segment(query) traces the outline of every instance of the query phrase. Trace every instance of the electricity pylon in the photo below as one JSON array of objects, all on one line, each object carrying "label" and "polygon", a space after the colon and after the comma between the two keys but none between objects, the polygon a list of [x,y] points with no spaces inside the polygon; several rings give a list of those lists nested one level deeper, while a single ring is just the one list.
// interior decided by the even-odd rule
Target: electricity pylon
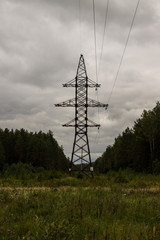
[{"label": "electricity pylon", "polygon": [[75,87],[75,98],[54,105],[57,107],[75,107],[75,118],[62,126],[67,127],[75,127],[75,134],[72,153],[70,165],[69,170],[70,175],[72,171],[79,171],[85,173],[90,172],[93,177],[93,169],[90,152],[88,136],[88,127],[100,127],[100,124],[97,124],[92,121],[88,119],[88,107],[103,107],[107,109],[108,104],[104,104],[94,100],[88,98],[88,88],[96,88],[100,87],[100,84],[96,83],[89,79],[87,75],[85,63],[83,55],[81,55],[79,61],[76,77],[72,80],[65,84],[63,84],[63,87]]}]

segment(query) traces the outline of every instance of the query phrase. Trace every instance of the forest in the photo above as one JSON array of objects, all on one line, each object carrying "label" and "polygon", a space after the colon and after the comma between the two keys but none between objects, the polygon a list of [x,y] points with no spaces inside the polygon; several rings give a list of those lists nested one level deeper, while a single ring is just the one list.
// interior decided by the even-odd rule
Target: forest
[{"label": "forest", "polygon": [[63,151],[63,147],[58,145],[57,141],[55,140],[51,131],[44,133],[42,131],[38,132],[29,132],[23,129],[19,130],[10,130],[6,128],[5,130],[0,129],[0,169],[2,170],[6,165],[11,166],[9,165],[21,163],[25,166],[30,165],[34,167],[39,167],[43,168],[47,170],[52,169],[59,171],[66,171],[68,168],[69,161],[66,157]]},{"label": "forest", "polygon": [[107,147],[105,152],[95,162],[95,169],[101,173],[105,173],[112,169],[112,170],[116,170],[129,168],[135,171],[140,172],[153,173],[155,174],[160,173],[160,104],[158,101],[155,107],[151,110],[144,110],[140,118],[139,118],[134,122],[134,126],[131,128],[127,127],[118,137],[116,137],[113,145]]},{"label": "forest", "polygon": [[160,115],[160,103],[158,102],[152,110],[144,110],[140,118],[136,120],[132,128],[128,128],[116,138],[113,146],[108,146],[105,152],[95,162],[95,170],[101,174],[94,174],[94,178],[85,177],[79,178],[76,174],[71,177],[67,173],[69,161],[64,154],[62,146],[59,146],[51,131],[45,133],[41,132],[29,132],[23,129],[18,130],[0,129],[0,200],[1,204],[0,213],[0,239],[5,240],[50,240],[54,239],[59,240],[104,240],[135,240],[139,239],[152,240],[159,240],[160,232],[160,173],[160,161],[159,157],[160,153],[159,145],[160,139],[160,135],[159,131],[160,127],[159,119]]},{"label": "forest", "polygon": [[[132,128],[127,127],[120,135],[116,137],[112,146],[107,146],[106,150],[94,163],[94,168],[96,172],[102,173],[106,174],[109,170],[113,170],[117,171],[121,169],[123,170],[128,168],[134,171],[155,174],[160,173],[160,104],[158,101],[152,110],[144,110],[140,118],[135,121]],[[24,167],[32,166],[33,167],[40,167],[46,170],[64,171],[68,172],[69,160],[64,154],[63,147],[59,145],[53,136],[53,132],[49,130],[47,133],[41,131],[37,132],[29,132],[23,129],[17,130],[10,130],[6,128],[5,130],[0,129],[0,169],[2,170],[8,166],[15,164],[22,163]]]}]

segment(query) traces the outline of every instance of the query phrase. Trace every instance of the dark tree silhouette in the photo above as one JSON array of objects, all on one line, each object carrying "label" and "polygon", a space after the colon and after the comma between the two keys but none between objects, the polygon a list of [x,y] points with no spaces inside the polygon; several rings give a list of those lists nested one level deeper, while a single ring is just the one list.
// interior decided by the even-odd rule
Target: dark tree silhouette
[{"label": "dark tree silhouette", "polygon": [[51,131],[44,133],[42,131],[33,133],[23,129],[14,131],[6,128],[5,130],[0,129],[0,168],[2,169],[5,164],[11,165],[11,164],[20,162],[30,164],[37,167],[38,166],[42,167],[46,169],[51,169],[67,171],[69,165],[69,161],[64,154],[63,148],[59,146],[56,140],[55,140]]},{"label": "dark tree silhouette", "polygon": [[140,118],[136,120],[132,129],[130,129],[127,127],[125,131],[115,139],[113,146],[109,146],[103,154],[103,155],[96,160],[95,165],[95,169],[100,172],[105,172],[110,169],[114,169],[116,170],[120,169],[131,168],[136,171],[154,173],[160,173],[160,104],[158,101],[156,105],[152,110],[144,110]]}]

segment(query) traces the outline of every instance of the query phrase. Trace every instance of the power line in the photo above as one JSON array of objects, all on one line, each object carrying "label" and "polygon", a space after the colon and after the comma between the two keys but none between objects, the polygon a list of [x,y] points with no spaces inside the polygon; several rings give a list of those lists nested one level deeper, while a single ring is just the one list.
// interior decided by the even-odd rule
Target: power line
[{"label": "power line", "polygon": [[[103,33],[102,40],[100,55],[99,65],[99,69],[98,67],[97,56],[97,50],[96,33],[96,19],[95,8],[95,4],[94,0],[93,1],[93,15],[94,27],[94,31],[95,47],[95,55],[96,71],[96,76],[97,82],[98,84],[98,79],[100,71],[102,57],[103,53],[104,41],[106,30],[107,21],[108,17],[109,4],[109,0],[107,0],[106,10],[105,13],[105,17]],[[99,135],[99,128],[95,138],[94,145],[96,144],[98,135]],[[99,101],[98,91],[96,88],[96,93],[97,101]],[[99,107],[98,110],[98,123],[100,122],[99,111]]]},{"label": "power line", "polygon": [[[102,41],[100,55],[99,65],[98,72],[98,78],[99,76],[101,65],[103,53],[104,44],[104,40],[106,31],[106,27],[108,18],[109,4],[109,0],[107,0],[107,2],[105,14],[104,28],[103,31]],[[98,120],[99,118],[99,108],[98,110]],[[98,92],[97,94],[97,100],[98,98]],[[99,134],[99,131],[98,132]]]},{"label": "power line", "polygon": [[93,17],[94,31],[94,37],[95,51],[95,58],[96,72],[96,81],[98,84],[98,73],[97,58],[97,46],[96,31],[96,21],[95,6],[95,1],[93,0]]},{"label": "power line", "polygon": [[[97,46],[96,31],[96,20],[95,5],[95,1],[93,0],[93,18],[94,32],[94,38],[95,52],[95,59],[96,73],[96,81],[98,84],[98,69],[97,54]],[[97,101],[99,101],[98,92],[97,87],[96,89]],[[98,123],[100,122],[99,117],[99,107],[98,110]]]},{"label": "power line", "polygon": [[[108,103],[109,103],[114,89],[115,85],[116,82],[119,74],[122,63],[125,53],[129,40],[130,36],[133,26],[137,12],[140,2],[140,0],[138,0],[134,13],[130,28],[128,34],[126,42],[124,48],[121,59],[120,60],[120,61],[117,72],[115,78],[111,92],[108,99]],[[100,132],[98,132],[95,138],[95,139],[94,146],[97,140],[98,134]],[[109,10],[108,6],[109,8],[109,0],[108,1],[107,7]],[[108,14],[108,10],[106,10],[107,15]],[[103,118],[102,123],[104,119],[105,118]],[[99,136],[100,138],[100,133]]]},{"label": "power line", "polygon": [[114,89],[116,83],[120,70],[122,63],[126,50],[129,40],[130,36],[133,26],[136,15],[140,2],[140,0],[138,0],[135,11],[134,12],[133,18],[131,24],[128,34],[126,42],[124,48],[120,61],[117,71],[113,85],[108,99],[108,103],[109,103]]},{"label": "power line", "polygon": [[101,64],[103,52],[104,42],[105,35],[106,31],[106,27],[108,18],[109,2],[109,0],[107,0],[106,11],[105,15],[105,19],[103,33],[102,42],[100,56],[99,67],[98,72],[98,74],[99,76]]},{"label": "power line", "polygon": [[79,33],[80,41],[79,39],[80,43],[80,55],[82,52],[82,23],[81,10],[81,0],[79,0],[79,7],[78,5],[79,9]]}]

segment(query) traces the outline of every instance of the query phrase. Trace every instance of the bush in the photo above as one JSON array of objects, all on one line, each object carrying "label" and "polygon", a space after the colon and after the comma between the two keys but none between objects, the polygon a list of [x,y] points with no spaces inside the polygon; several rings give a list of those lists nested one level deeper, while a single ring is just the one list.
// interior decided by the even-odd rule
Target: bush
[{"label": "bush", "polygon": [[37,179],[39,181],[52,179],[57,178],[61,178],[63,175],[63,173],[55,170],[46,170],[42,167],[34,167],[30,164],[20,162],[16,164],[14,163],[11,165],[5,165],[1,173],[1,177],[6,178],[13,178],[21,180]]},{"label": "bush", "polygon": [[158,174],[160,173],[160,160],[159,159],[155,159],[153,162],[153,173]]}]

